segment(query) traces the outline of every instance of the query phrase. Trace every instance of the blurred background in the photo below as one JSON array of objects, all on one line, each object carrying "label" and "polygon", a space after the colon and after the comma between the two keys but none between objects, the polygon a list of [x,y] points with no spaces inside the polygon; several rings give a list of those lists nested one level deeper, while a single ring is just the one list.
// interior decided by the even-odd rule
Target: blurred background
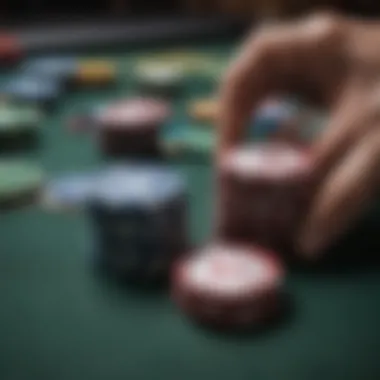
[{"label": "blurred background", "polygon": [[256,0],[162,0],[158,1],[146,0],[106,0],[80,1],[68,0],[64,1],[34,0],[1,0],[0,18],[3,23],[20,23],[30,21],[43,21],[52,18],[67,19],[67,20],[80,18],[97,17],[105,18],[110,17],[122,17],[153,16],[175,14],[206,14],[212,17],[216,15],[233,15],[245,18],[278,17],[287,17],[297,15],[320,8],[331,8],[351,13],[362,14],[368,16],[375,16],[379,14],[380,4],[377,0]]}]

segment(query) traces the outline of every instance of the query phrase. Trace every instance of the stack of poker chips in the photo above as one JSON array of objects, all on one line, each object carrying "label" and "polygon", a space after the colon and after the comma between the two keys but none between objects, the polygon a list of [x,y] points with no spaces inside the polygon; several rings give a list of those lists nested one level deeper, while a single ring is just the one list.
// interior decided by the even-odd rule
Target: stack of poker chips
[{"label": "stack of poker chips", "polygon": [[70,130],[94,132],[99,147],[104,156],[112,158],[142,158],[147,159],[158,158],[160,155],[159,136],[162,129],[169,117],[171,112],[170,105],[165,101],[152,98],[128,98],[117,100],[101,106],[87,113],[77,115],[70,120],[69,125]]},{"label": "stack of poker chips", "polygon": [[218,224],[216,228],[216,240],[207,246],[192,253],[178,261],[173,273],[172,292],[174,300],[181,310],[192,319],[203,324],[230,329],[261,327],[270,321],[275,321],[286,311],[282,289],[284,274],[283,264],[284,254],[292,249],[296,232],[302,222],[302,217],[311,196],[310,155],[303,149],[286,143],[272,142],[263,142],[237,148],[227,153],[220,164],[218,183]]},{"label": "stack of poker chips", "polygon": [[166,279],[173,260],[183,253],[187,246],[187,234],[186,217],[187,202],[186,189],[182,177],[174,171],[166,167],[162,166],[135,163],[115,166],[107,169],[94,180],[92,193],[89,199],[89,209],[94,228],[94,235],[96,240],[95,259],[98,266],[114,278],[139,283],[151,283]]},{"label": "stack of poker chips", "polygon": [[108,105],[98,114],[97,121],[98,126],[97,130],[97,134],[101,150],[106,156],[155,157],[159,156],[159,133],[162,127],[170,115],[170,107],[166,102],[149,98],[138,98],[136,99],[126,99],[117,101]]},{"label": "stack of poker chips", "polygon": [[171,99],[177,96],[179,96],[185,80],[185,75],[184,68],[180,64],[165,62],[156,62],[152,61],[137,66],[135,74],[138,83],[139,91],[146,96],[151,96]]},{"label": "stack of poker chips", "polygon": [[219,234],[229,241],[240,241],[256,243],[276,249],[285,250],[291,247],[293,238],[299,226],[302,215],[311,197],[310,155],[306,150],[283,143],[258,143],[237,149],[229,154],[221,164],[220,176],[219,209]]},{"label": "stack of poker chips", "polygon": [[36,107],[30,105],[22,104],[18,105],[10,102],[2,102],[0,105],[0,151],[19,150],[33,147],[37,144],[39,132],[43,116],[40,110]]}]

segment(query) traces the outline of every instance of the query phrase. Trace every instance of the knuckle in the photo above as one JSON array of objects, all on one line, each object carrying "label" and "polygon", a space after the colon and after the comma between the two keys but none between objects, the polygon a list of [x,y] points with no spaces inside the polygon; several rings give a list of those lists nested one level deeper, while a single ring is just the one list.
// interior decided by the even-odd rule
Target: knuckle
[{"label": "knuckle", "polygon": [[322,40],[329,40],[336,37],[338,35],[340,35],[343,29],[343,24],[341,18],[336,15],[332,13],[316,13],[306,20],[305,26],[308,32],[313,34],[317,39]]}]

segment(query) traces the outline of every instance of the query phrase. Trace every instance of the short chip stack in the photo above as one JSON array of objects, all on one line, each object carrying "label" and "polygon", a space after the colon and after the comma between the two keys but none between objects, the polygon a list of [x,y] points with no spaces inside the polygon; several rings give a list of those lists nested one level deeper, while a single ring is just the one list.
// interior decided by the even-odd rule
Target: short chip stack
[{"label": "short chip stack", "polygon": [[17,37],[12,35],[2,33],[0,36],[0,66],[8,66],[12,65],[17,62],[22,58],[23,53],[22,49],[21,44]]},{"label": "short chip stack", "polygon": [[50,56],[46,57],[36,58],[27,60],[21,67],[21,73],[22,75],[34,77],[43,80],[55,81],[59,83],[65,88],[71,84],[75,74],[78,70],[78,59],[71,56]]},{"label": "short chip stack", "polygon": [[197,321],[214,327],[235,328],[256,327],[274,319],[280,310],[281,302],[281,288],[284,276],[282,268],[274,255],[256,246],[245,246],[216,243],[206,247],[192,255],[181,259],[174,268],[172,292],[173,297],[178,306],[188,315]]},{"label": "short chip stack", "polygon": [[95,179],[94,188],[90,202],[90,211],[93,221],[97,245],[95,256],[99,267],[115,278],[134,282],[145,283],[155,282],[166,278],[173,260],[185,251],[187,245],[186,236],[186,194],[185,187],[182,177],[171,169],[161,166],[150,166],[142,164],[125,164],[107,169]]},{"label": "short chip stack", "polygon": [[106,156],[117,157],[123,156],[134,157],[155,157],[159,156],[159,134],[170,114],[170,106],[164,101],[147,98],[132,99],[120,100],[105,107],[97,117],[98,131],[97,130],[101,149]]},{"label": "short chip stack", "polygon": [[249,146],[240,148],[227,155],[221,165],[220,176],[220,202],[219,206],[220,234],[229,241],[238,241],[253,242],[278,249],[283,249],[289,247],[299,223],[302,212],[308,203],[311,194],[309,173],[310,167],[310,158],[308,152],[286,144],[278,143],[257,143]]},{"label": "short chip stack", "polygon": [[115,66],[113,62],[108,60],[87,60],[78,62],[77,68],[72,80],[74,87],[81,88],[103,88],[108,86],[114,84],[117,78],[117,71]]},{"label": "short chip stack", "polygon": [[137,67],[135,74],[141,93],[150,96],[155,96],[167,98],[172,98],[179,95],[184,83],[185,74],[183,68],[179,64],[164,62],[158,62],[152,61],[152,62],[141,64]]},{"label": "short chip stack", "polygon": [[38,141],[39,131],[43,117],[38,108],[26,105],[19,105],[7,102],[0,103],[0,151],[2,152],[12,150],[17,150],[34,147]]},{"label": "short chip stack", "polygon": [[27,74],[12,78],[0,88],[0,94],[9,98],[16,102],[25,103],[36,105],[46,108],[51,108],[62,94],[63,88],[61,83],[55,79],[26,75]]}]

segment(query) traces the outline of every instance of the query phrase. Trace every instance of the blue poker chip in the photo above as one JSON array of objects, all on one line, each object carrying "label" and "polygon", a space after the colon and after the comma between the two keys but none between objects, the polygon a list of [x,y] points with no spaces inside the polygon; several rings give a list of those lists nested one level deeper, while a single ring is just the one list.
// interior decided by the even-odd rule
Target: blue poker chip
[{"label": "blue poker chip", "polygon": [[272,100],[263,104],[252,117],[251,127],[250,129],[251,135],[259,137],[267,137],[274,133],[278,130],[288,121],[293,119],[297,113],[297,107],[293,104],[287,101]]},{"label": "blue poker chip", "polygon": [[94,182],[95,176],[91,173],[77,173],[68,175],[49,181],[43,190],[42,199],[42,203],[45,208],[52,210],[68,210],[81,208],[87,204],[91,197],[94,187]]},{"label": "blue poker chip", "polygon": [[36,77],[20,76],[12,79],[1,88],[0,92],[4,95],[9,96],[18,100],[30,102],[48,102],[56,100],[61,94],[62,88],[59,82],[54,80],[44,79]]},{"label": "blue poker chip", "polygon": [[159,206],[185,192],[185,183],[181,175],[174,170],[163,166],[156,165],[156,166],[141,164],[126,164],[124,165],[118,165],[104,170],[95,181],[94,191],[92,199],[95,203],[100,204],[111,209],[142,205],[148,207],[152,207]]},{"label": "blue poker chip", "polygon": [[72,78],[75,74],[77,70],[78,66],[78,59],[74,57],[60,56],[54,57],[47,57],[37,58],[31,59],[24,63],[21,69],[21,73],[26,75],[39,76],[46,78],[62,80],[66,80]]}]

